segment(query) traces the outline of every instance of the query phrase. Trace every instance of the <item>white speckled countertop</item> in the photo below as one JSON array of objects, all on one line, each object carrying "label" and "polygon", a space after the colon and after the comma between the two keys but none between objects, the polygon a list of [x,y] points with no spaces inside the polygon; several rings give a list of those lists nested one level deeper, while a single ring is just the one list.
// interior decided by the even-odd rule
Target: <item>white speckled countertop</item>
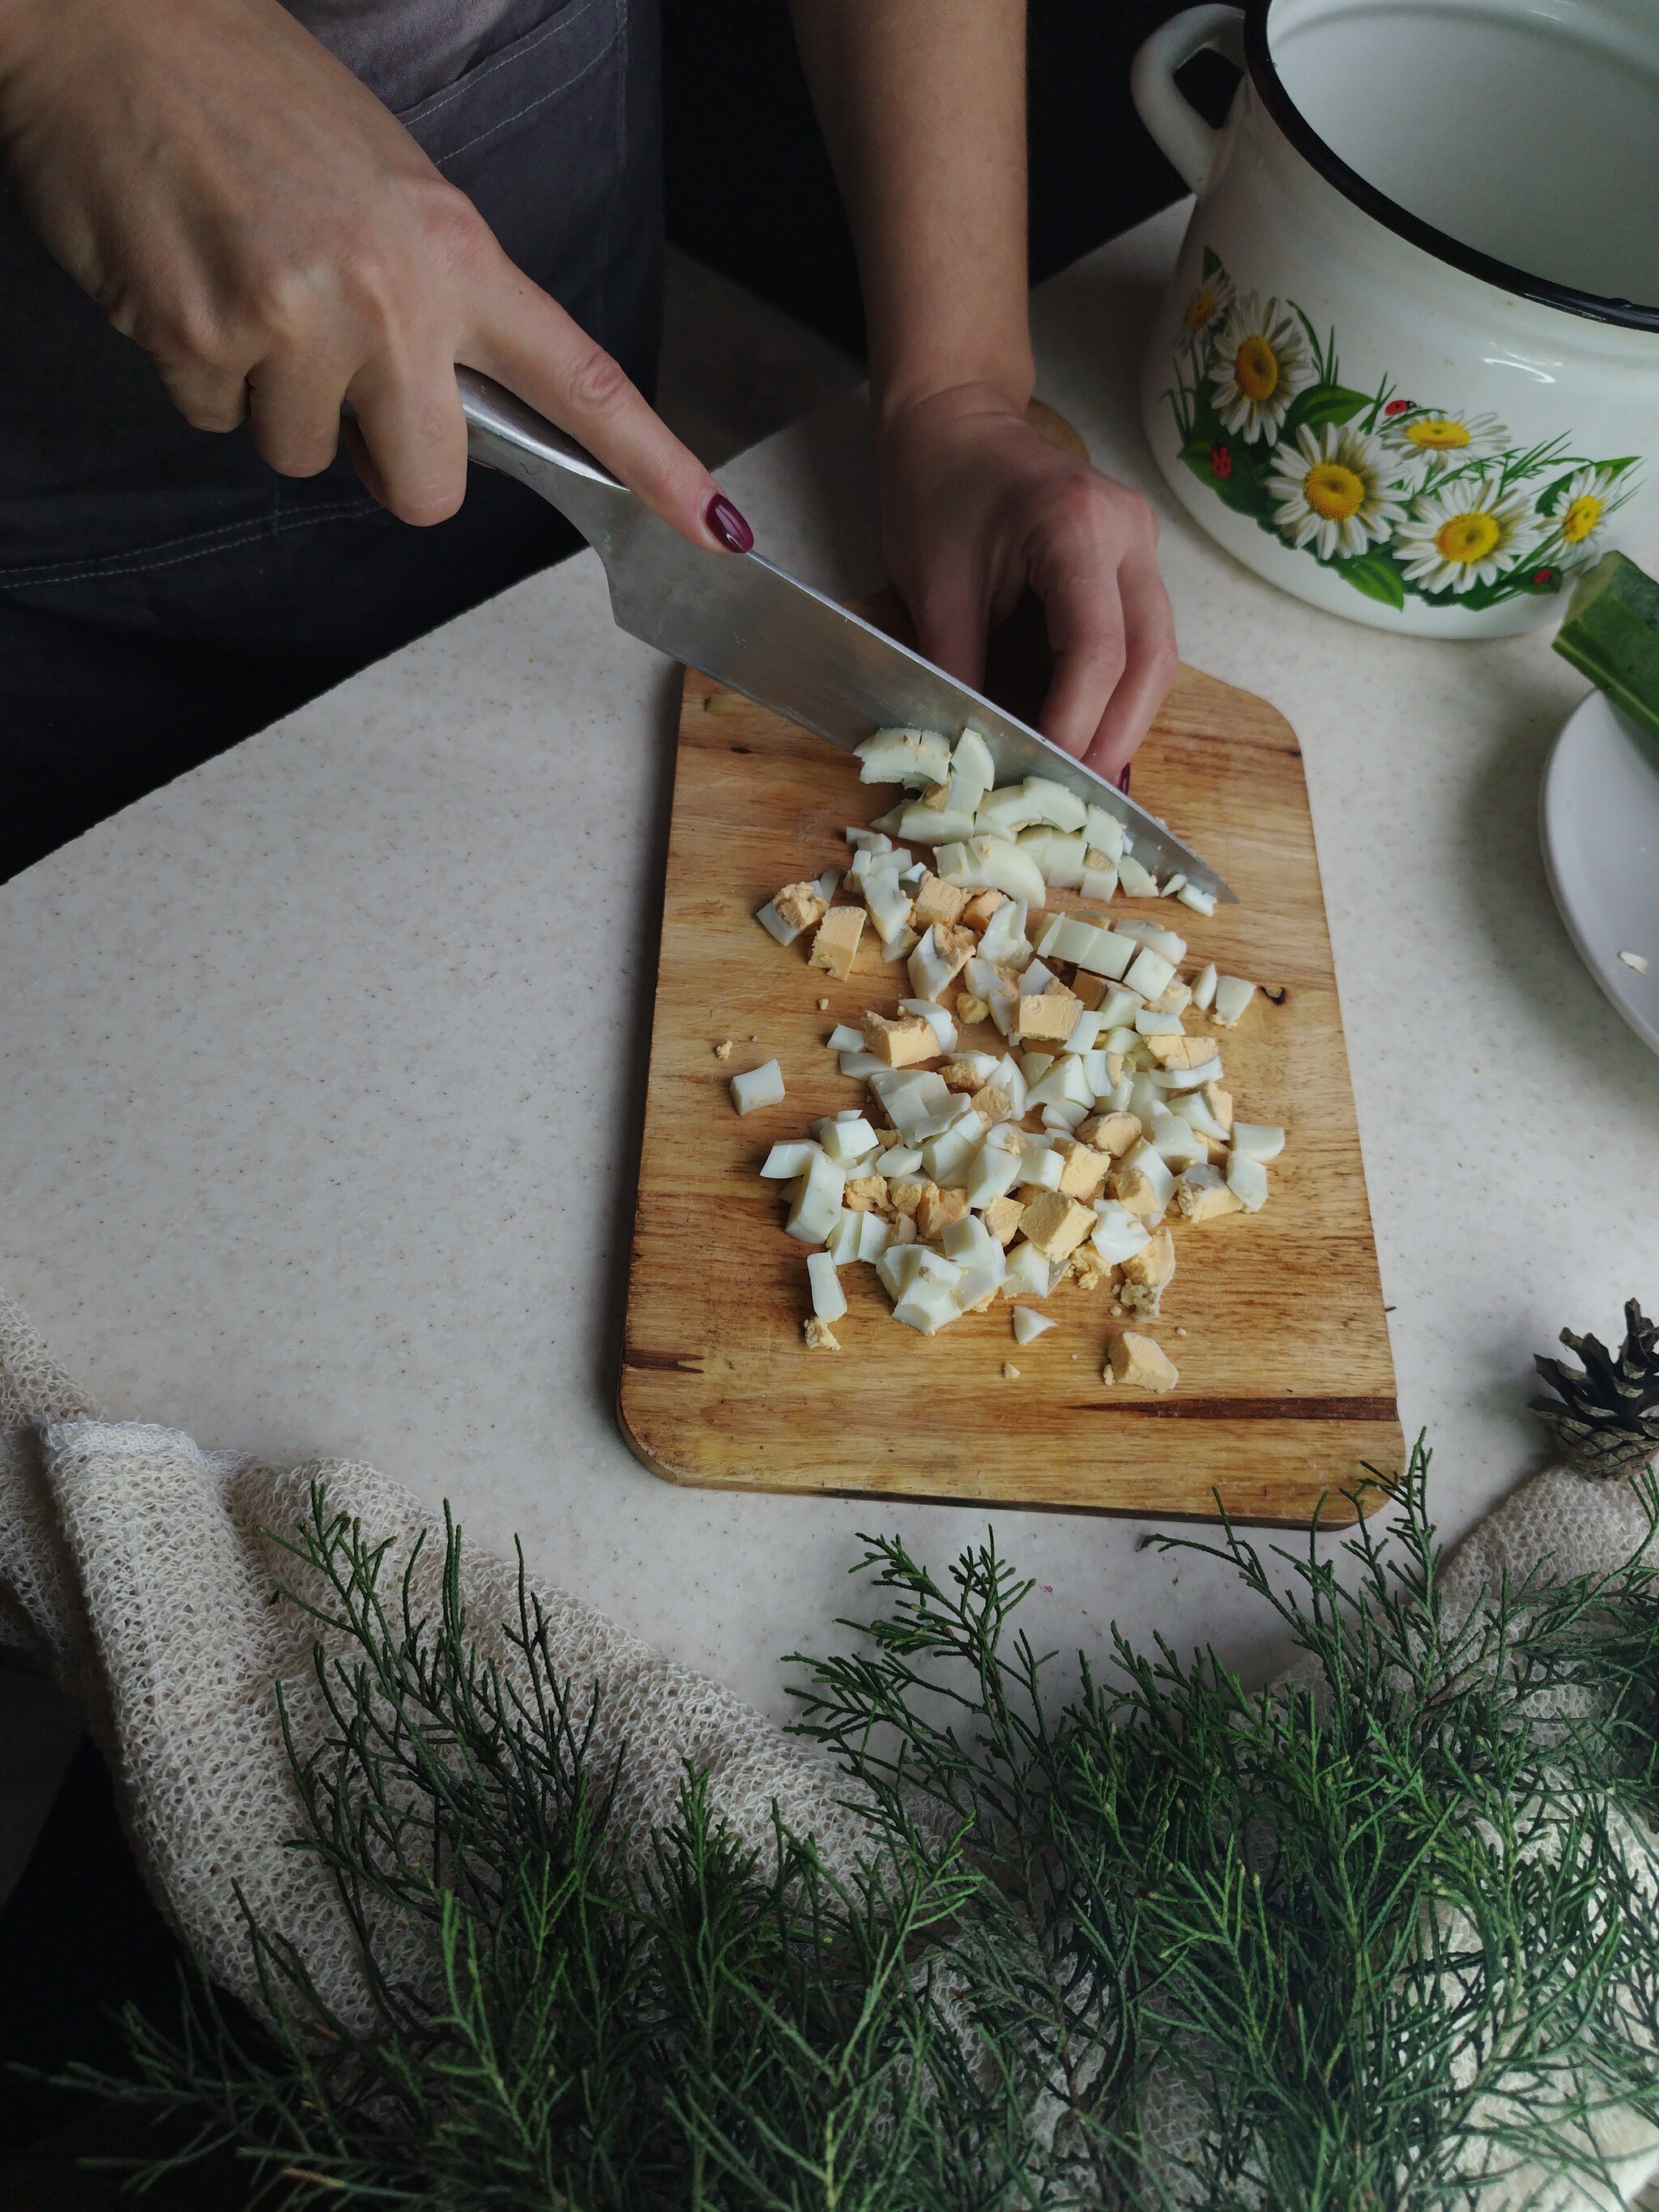
[{"label": "white speckled countertop", "polygon": [[[959,1509],[698,1492],[660,1483],[630,1458],[611,1412],[678,688],[676,673],[612,627],[598,563],[585,556],[514,590],[143,802],[0,891],[0,1279],[109,1409],[289,1461],[319,1453],[368,1459],[457,1510],[471,1536],[498,1547],[520,1531],[532,1565],[775,1712],[783,1709],[781,1653],[826,1644],[862,1528],[896,1526],[938,1564],[983,1527]],[[1155,499],[1185,658],[1275,702],[1304,744],[1407,1428],[1431,1431],[1442,1522],[1461,1529],[1539,1460],[1528,1362],[1565,1322],[1611,1332],[1626,1295],[1659,1296],[1659,1067],[1602,1000],[1557,922],[1539,861],[1534,811],[1547,746],[1583,686],[1542,637],[1456,647],[1394,638],[1314,612],[1237,568],[1173,507],[1141,446],[1132,395],[1142,331],[1186,216],[1161,216],[1054,280],[1036,301],[1042,392],[1083,428],[1097,461]],[[1097,1643],[1115,1615],[1133,1635],[1210,1636],[1252,1668],[1273,1656],[1218,1567],[1135,1554],[1142,1523],[1002,1513],[1000,1540],[1045,1586],[1039,1632],[1064,1647]],[[768,553],[836,590],[878,579],[860,411],[852,404],[760,447],[723,473]]]}]

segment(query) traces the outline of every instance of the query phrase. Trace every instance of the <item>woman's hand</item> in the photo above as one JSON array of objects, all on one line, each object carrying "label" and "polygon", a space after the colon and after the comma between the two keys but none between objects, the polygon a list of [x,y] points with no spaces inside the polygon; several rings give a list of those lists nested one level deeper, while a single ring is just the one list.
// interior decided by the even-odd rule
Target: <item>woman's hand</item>
[{"label": "woman's hand", "polygon": [[455,513],[466,489],[466,435],[453,374],[459,362],[494,376],[575,436],[693,544],[743,550],[750,534],[705,469],[663,424],[617,364],[507,258],[470,200],[450,186],[391,113],[275,0],[0,0],[0,129],[14,189],[46,247],[120,330],[151,354],[171,398],[193,425],[223,433],[247,421],[256,447],[275,470],[295,477],[319,474],[336,456],[344,400],[356,413],[348,434],[359,471],[375,496],[406,522],[431,525]]},{"label": "woman's hand", "polygon": [[1179,670],[1173,619],[1156,561],[1157,522],[1145,499],[1048,442],[994,386],[968,384],[912,402],[883,422],[880,435],[884,543],[890,571],[915,622],[921,652],[975,689],[981,686],[988,630],[1006,618],[1028,586],[1042,602],[1055,665],[1038,724],[1044,735],[1113,779],[1127,765]]},{"label": "woman's hand", "polygon": [[978,686],[988,629],[1009,612],[1028,584],[1043,602],[1057,665],[1041,720],[1042,732],[1106,775],[1127,765],[1176,672],[1172,621],[1155,562],[1156,525],[1143,499],[1048,445],[1024,420],[1034,377],[1026,304],[1024,9],[1021,0],[791,0],[799,43],[854,232],[866,308],[887,558],[929,658]]}]

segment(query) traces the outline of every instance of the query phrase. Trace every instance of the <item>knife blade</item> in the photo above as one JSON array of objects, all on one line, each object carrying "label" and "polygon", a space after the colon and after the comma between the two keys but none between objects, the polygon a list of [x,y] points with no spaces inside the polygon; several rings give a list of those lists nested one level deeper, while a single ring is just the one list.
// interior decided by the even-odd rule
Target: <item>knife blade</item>
[{"label": "knife blade", "polygon": [[882,726],[913,727],[951,734],[970,726],[986,740],[1000,786],[1040,775],[1114,816],[1131,835],[1135,858],[1161,875],[1177,872],[1221,902],[1237,902],[1228,884],[1156,816],[1026,725],[838,604],[755,554],[714,553],[690,544],[566,434],[493,380],[465,368],[457,370],[471,459],[514,477],[562,512],[594,548],[606,572],[615,620],[627,632],[848,750]]}]

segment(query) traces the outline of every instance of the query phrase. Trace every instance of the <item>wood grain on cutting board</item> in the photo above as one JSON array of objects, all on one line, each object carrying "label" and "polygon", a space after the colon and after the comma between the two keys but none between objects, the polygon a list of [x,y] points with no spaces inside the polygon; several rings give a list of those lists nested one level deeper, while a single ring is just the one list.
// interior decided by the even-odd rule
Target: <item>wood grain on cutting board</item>
[{"label": "wood grain on cutting board", "polygon": [[[694,672],[684,684],[619,1410],[625,1435],[643,1463],[671,1480],[714,1486],[896,1496],[1079,1510],[1212,1516],[1217,1495],[1238,1518],[1285,1522],[1352,1516],[1329,1492],[1403,1458],[1393,1370],[1299,747],[1285,719],[1255,696],[1185,670],[1134,764],[1134,793],[1215,865],[1242,901],[1206,920],[1166,901],[1113,901],[1111,914],[1152,915],[1188,937],[1191,956],[1283,991],[1282,1005],[1259,1000],[1220,1047],[1241,1117],[1288,1127],[1266,1211],[1176,1229],[1177,1270],[1155,1323],[1112,1319],[1109,1293],[1066,1286],[1044,1304],[1059,1326],[1020,1349],[1002,1302],[926,1340],[896,1322],[870,1267],[847,1267],[841,1354],[805,1348],[806,1249],[783,1234],[783,1205],[756,1173],[770,1144],[865,1097],[823,1046],[831,1028],[872,1006],[890,1013],[908,982],[878,963],[839,983],[805,965],[809,938],[780,948],[751,917],[780,885],[849,861],[842,830],[883,812],[895,793],[859,785],[856,760]],[[1150,1329],[1180,1368],[1179,1389],[1158,1398],[1101,1381],[1107,1339],[1125,1325]],[[729,1103],[728,1076],[776,1056],[788,1089],[782,1104],[739,1120]],[[963,1046],[1001,1049],[990,1028],[963,1033]],[[1050,907],[1084,908],[1076,894],[1054,892]]]}]

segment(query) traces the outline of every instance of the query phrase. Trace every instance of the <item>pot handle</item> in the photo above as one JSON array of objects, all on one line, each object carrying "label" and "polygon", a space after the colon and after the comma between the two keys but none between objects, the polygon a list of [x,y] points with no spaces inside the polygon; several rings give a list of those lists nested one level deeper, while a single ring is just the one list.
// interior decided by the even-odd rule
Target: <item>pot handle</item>
[{"label": "pot handle", "polygon": [[1212,46],[1243,68],[1243,10],[1231,5],[1207,4],[1188,9],[1153,32],[1139,47],[1131,69],[1131,94],[1139,116],[1155,143],[1193,191],[1201,191],[1212,166],[1220,135],[1197,113],[1176,84],[1176,72],[1200,51]]}]

